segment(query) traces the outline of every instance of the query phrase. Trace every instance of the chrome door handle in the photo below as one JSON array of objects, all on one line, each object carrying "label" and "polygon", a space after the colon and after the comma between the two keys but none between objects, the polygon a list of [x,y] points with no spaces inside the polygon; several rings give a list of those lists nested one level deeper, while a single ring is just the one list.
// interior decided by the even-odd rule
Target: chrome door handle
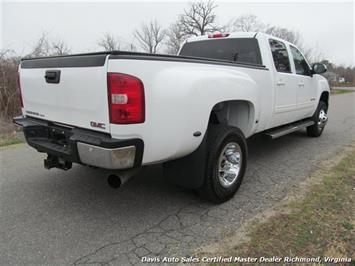
[{"label": "chrome door handle", "polygon": [[285,85],[285,82],[279,81],[275,84],[277,84],[277,86],[281,86]]},{"label": "chrome door handle", "polygon": [[298,86],[300,87],[304,87],[305,84],[303,83],[299,83]]}]

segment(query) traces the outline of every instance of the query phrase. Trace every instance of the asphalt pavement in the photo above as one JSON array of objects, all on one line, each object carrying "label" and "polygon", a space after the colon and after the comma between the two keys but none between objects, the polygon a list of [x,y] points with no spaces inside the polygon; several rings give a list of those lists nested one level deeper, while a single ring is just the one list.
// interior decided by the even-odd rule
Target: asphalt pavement
[{"label": "asphalt pavement", "polygon": [[146,168],[119,190],[113,190],[107,184],[105,171],[93,169],[78,165],[67,171],[56,169],[47,170],[43,168],[43,160],[45,156],[24,144],[0,148],[0,265],[131,265],[140,264],[141,257],[190,256],[199,246],[217,241],[237,228],[245,221],[279,201],[312,171],[318,167],[320,161],[330,158],[340,151],[347,145],[355,141],[355,93],[348,93],[331,97],[328,124],[321,138],[308,138],[304,130],[275,140],[269,140],[259,136],[249,139],[249,163],[244,182],[235,197],[222,205],[214,205],[201,201],[193,192],[176,187],[163,178],[160,165]]}]

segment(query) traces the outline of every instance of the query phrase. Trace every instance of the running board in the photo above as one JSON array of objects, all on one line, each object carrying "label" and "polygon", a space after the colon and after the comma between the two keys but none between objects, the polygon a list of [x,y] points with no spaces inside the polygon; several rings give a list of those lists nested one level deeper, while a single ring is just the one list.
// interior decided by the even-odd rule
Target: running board
[{"label": "running board", "polygon": [[280,127],[266,131],[264,134],[272,139],[275,139],[288,134],[295,132],[304,128],[310,126],[314,124],[314,121],[309,120],[298,122],[290,124]]}]

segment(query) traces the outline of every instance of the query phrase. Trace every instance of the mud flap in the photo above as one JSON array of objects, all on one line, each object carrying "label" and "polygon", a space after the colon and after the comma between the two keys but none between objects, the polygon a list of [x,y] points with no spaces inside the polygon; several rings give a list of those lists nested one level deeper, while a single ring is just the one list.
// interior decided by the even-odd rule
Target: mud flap
[{"label": "mud flap", "polygon": [[200,145],[194,152],[182,158],[171,161],[164,163],[163,168],[164,177],[168,178],[170,181],[179,186],[190,189],[196,189],[202,186],[204,181],[205,171],[206,167],[207,145],[207,134],[206,134]]}]

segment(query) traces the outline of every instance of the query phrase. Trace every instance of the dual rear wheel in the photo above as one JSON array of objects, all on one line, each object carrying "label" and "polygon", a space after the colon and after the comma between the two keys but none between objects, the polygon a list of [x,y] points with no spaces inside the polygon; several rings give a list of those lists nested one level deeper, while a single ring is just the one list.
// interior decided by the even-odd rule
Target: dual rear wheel
[{"label": "dual rear wheel", "polygon": [[208,131],[207,143],[206,168],[204,182],[202,186],[197,190],[200,196],[208,200],[218,203],[224,202],[232,198],[240,186],[246,169],[247,161],[247,146],[245,138],[242,132],[238,128],[221,125],[211,125]]},{"label": "dual rear wheel", "polygon": [[[206,152],[201,156],[200,160],[205,160],[205,166],[202,186],[196,189],[199,195],[203,198],[216,203],[222,203],[232,198],[239,188],[242,182],[246,170],[247,162],[247,145],[245,137],[241,130],[235,127],[225,125],[211,124],[208,129],[207,133],[206,148]],[[321,135],[327,122],[327,104],[321,101],[318,106],[316,112],[312,118],[315,123],[311,126],[307,127],[307,134],[312,137],[317,137]]]}]

